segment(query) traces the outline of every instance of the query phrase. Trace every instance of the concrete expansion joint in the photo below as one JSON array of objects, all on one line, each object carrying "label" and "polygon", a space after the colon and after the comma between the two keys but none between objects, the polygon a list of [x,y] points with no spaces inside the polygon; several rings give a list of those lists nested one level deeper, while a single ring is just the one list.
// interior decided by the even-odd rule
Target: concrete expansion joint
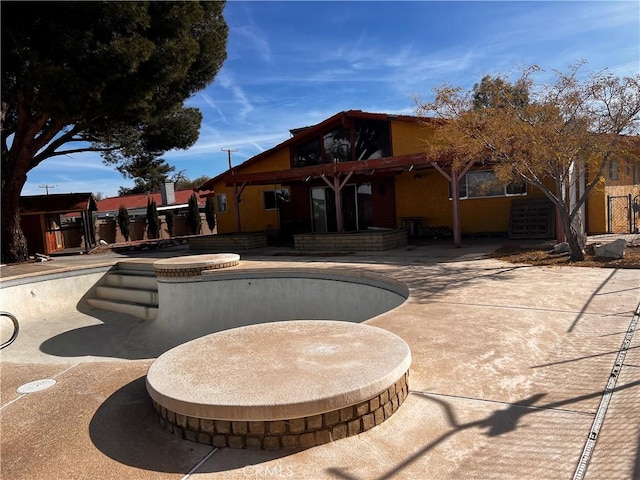
[{"label": "concrete expansion joint", "polygon": [[631,320],[613,366],[597,410],[580,459],[574,473],[573,480],[583,480],[584,476],[586,472],[602,426],[605,418],[608,407],[612,397],[616,390],[616,384],[622,369],[625,365],[624,361],[640,319],[640,305],[639,303]]}]

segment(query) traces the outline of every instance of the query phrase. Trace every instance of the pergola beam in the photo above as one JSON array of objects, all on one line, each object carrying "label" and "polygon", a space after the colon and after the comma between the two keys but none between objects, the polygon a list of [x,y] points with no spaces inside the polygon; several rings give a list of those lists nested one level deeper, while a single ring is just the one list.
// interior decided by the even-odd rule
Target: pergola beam
[{"label": "pergola beam", "polygon": [[308,177],[317,177],[325,175],[356,173],[368,173],[373,170],[400,169],[414,165],[432,163],[425,154],[412,154],[402,156],[364,160],[352,162],[332,163],[265,172],[241,173],[231,172],[224,176],[226,186],[231,186],[235,183],[245,183],[249,185],[261,185],[304,180]]}]

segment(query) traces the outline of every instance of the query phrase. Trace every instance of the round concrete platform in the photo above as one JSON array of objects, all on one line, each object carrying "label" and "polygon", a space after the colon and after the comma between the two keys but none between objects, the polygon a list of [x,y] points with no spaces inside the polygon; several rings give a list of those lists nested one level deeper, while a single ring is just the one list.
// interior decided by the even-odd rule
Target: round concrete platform
[{"label": "round concrete platform", "polygon": [[155,261],[153,264],[157,277],[161,278],[165,277],[168,278],[200,276],[203,271],[219,269],[231,267],[239,264],[240,255],[232,253],[220,253],[218,254],[208,254],[185,256],[171,258]]},{"label": "round concrete platform", "polygon": [[362,324],[336,321],[303,320],[258,324],[215,333],[181,345],[163,354],[151,365],[147,377],[147,389],[161,418],[161,422],[171,430],[180,429],[185,438],[219,446],[242,448],[268,448],[307,447],[359,433],[380,423],[393,414],[408,394],[407,376],[411,360],[410,348],[403,340],[386,330]]}]

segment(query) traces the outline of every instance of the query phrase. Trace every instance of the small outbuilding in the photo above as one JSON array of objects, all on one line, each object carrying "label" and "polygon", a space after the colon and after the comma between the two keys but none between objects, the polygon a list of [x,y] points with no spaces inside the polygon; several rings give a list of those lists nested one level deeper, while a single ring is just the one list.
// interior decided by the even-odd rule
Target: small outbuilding
[{"label": "small outbuilding", "polygon": [[96,246],[95,235],[92,223],[92,213],[97,210],[96,200],[91,193],[69,193],[32,196],[21,196],[20,201],[20,208],[21,226],[27,241],[29,256],[38,253],[47,255],[65,250],[81,252],[90,250]]}]

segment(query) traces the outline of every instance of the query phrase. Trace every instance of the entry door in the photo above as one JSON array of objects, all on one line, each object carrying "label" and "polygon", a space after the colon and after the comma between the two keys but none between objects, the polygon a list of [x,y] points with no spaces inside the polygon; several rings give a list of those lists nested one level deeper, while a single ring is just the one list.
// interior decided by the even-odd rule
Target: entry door
[{"label": "entry door", "polygon": [[311,208],[313,232],[318,233],[325,233],[328,231],[327,226],[327,205],[325,191],[327,187],[317,187],[311,189]]},{"label": "entry door", "polygon": [[[313,232],[318,233],[337,232],[335,200],[334,191],[328,187],[315,187],[311,189],[311,211]],[[352,184],[344,187],[341,192],[341,195],[344,231],[356,231],[358,228],[358,209],[356,191],[356,186]]]}]

